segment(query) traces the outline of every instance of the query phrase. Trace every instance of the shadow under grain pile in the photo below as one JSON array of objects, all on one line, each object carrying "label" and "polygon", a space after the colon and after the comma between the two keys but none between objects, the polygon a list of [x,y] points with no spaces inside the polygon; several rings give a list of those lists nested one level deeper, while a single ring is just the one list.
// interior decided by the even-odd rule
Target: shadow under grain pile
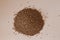
[{"label": "shadow under grain pile", "polygon": [[19,32],[17,33],[22,33],[23,34],[32,36],[39,33],[42,29],[44,25],[44,21],[42,17],[41,12],[37,11],[36,9],[28,8],[24,8],[24,9],[18,12],[14,19],[14,25],[15,31]]}]

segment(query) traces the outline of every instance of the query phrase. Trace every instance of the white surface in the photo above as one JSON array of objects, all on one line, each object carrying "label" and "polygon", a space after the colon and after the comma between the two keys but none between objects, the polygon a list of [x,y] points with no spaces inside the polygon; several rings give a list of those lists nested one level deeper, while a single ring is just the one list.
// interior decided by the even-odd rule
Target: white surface
[{"label": "white surface", "polygon": [[[0,0],[0,40],[60,40],[60,0]],[[45,19],[45,24],[43,30],[42,29],[41,33],[31,37],[25,36],[21,34],[17,35],[19,34],[14,33],[12,29],[13,25],[13,21],[14,15],[15,14],[20,10],[25,7],[28,7],[30,5],[32,7],[34,7],[38,9],[41,9],[43,13],[43,15],[47,16],[46,21]],[[48,14],[47,15],[47,13],[48,13]]]}]

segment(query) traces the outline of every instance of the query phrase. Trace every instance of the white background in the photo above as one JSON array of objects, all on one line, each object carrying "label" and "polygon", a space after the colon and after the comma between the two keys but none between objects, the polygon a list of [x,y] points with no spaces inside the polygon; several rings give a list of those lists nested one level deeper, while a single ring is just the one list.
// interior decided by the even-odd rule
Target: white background
[{"label": "white background", "polygon": [[[0,0],[0,40],[60,40],[60,0]],[[40,8],[42,12],[43,17],[44,15],[45,24],[43,30],[38,34],[34,36],[28,37],[30,36],[26,36],[22,34],[15,33],[13,29],[12,28],[14,27],[13,24],[14,21],[13,20],[14,16],[17,12],[25,7],[29,7],[29,6],[33,8],[35,8],[39,10]]]}]

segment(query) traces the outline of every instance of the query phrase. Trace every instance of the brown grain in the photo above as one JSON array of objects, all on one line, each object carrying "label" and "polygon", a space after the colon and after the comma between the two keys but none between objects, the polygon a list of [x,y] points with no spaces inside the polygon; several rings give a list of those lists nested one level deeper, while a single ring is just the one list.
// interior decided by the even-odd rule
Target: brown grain
[{"label": "brown grain", "polygon": [[38,11],[38,10],[30,8],[25,8],[23,9],[17,13],[17,14],[14,19],[14,25],[15,31],[19,32],[17,33],[22,33],[23,34],[32,36],[39,33],[42,29],[44,25],[44,21],[42,15],[40,14],[42,13]]}]

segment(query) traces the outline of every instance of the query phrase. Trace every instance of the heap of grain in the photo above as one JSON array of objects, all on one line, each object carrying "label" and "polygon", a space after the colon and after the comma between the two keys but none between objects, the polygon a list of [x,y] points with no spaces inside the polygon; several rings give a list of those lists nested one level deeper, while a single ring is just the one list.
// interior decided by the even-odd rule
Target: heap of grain
[{"label": "heap of grain", "polygon": [[16,15],[14,19],[14,25],[15,31],[19,32],[17,33],[22,33],[23,34],[32,36],[40,32],[42,29],[44,25],[44,21],[42,15],[40,14],[42,13],[38,11],[38,10],[30,8],[24,8],[23,10],[19,11]]}]

